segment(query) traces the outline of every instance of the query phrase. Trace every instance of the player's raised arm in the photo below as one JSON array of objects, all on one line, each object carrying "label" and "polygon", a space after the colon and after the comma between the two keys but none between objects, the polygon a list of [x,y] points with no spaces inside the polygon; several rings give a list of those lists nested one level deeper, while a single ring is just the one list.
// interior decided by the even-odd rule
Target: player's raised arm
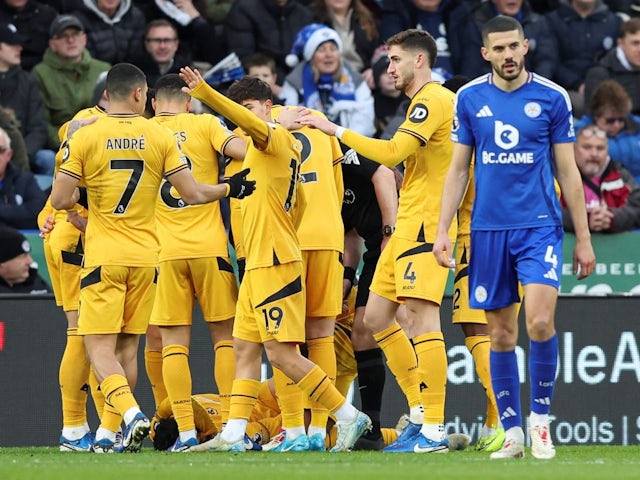
[{"label": "player's raised arm", "polygon": [[202,78],[198,70],[193,70],[189,67],[185,67],[180,70],[180,77],[186,82],[188,86],[183,88],[185,92],[198,99],[240,127],[248,134],[249,134],[257,145],[265,145],[269,137],[269,128],[267,124],[253,113],[247,108],[238,108],[238,104],[218,92],[207,84]]}]

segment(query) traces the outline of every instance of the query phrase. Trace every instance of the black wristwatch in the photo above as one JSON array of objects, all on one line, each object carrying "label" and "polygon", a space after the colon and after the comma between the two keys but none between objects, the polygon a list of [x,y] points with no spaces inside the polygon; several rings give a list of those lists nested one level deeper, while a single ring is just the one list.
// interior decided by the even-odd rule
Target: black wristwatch
[{"label": "black wristwatch", "polygon": [[395,229],[395,226],[391,225],[384,225],[382,228],[382,232],[383,236],[390,236],[394,233]]}]

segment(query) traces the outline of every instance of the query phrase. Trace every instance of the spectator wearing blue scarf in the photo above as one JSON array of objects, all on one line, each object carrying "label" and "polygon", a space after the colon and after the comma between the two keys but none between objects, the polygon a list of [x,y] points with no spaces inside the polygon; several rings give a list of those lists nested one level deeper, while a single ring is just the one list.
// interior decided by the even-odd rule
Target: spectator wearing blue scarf
[{"label": "spectator wearing blue scarf", "polygon": [[[302,105],[321,111],[333,122],[367,136],[371,136],[375,133],[373,96],[363,77],[347,65],[342,58],[342,42],[336,31],[322,24],[309,24],[297,33],[291,54],[287,56],[287,64],[295,68],[285,79],[281,95],[287,105]],[[301,57],[305,59],[303,63],[298,63]]]}]

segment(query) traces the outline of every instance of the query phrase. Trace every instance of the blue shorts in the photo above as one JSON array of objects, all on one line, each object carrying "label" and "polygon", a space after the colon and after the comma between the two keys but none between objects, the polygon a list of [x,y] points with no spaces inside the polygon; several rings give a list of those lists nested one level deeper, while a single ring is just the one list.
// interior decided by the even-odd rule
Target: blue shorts
[{"label": "blue shorts", "polygon": [[471,231],[471,249],[473,253],[469,267],[469,304],[471,308],[488,310],[492,310],[505,307],[520,301],[518,290],[518,281],[523,285],[532,283],[549,285],[559,289],[562,264],[562,247],[563,231],[561,227],[540,227],[503,231]]}]

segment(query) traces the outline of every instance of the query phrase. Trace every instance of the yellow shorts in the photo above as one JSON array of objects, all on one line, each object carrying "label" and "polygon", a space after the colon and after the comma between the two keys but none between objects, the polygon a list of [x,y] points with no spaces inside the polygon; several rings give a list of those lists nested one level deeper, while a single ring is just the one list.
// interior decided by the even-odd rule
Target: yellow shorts
[{"label": "yellow shorts", "polygon": [[65,312],[78,310],[80,291],[80,284],[81,268],[83,257],[81,246],[79,254],[73,251],[65,251],[55,248],[46,238],[43,243],[44,252],[52,287],[54,293],[56,305],[63,308]]},{"label": "yellow shorts", "polygon": [[283,342],[305,343],[305,293],[302,281],[302,262],[291,262],[270,267],[247,270],[240,288],[233,331],[233,336],[246,341],[261,343],[271,340]]},{"label": "yellow shorts", "polygon": [[156,282],[156,268],[149,267],[101,266],[90,269],[83,268],[81,278],[80,302],[78,332],[79,335],[124,333],[133,334],[145,334],[154,301]]},{"label": "yellow shorts", "polygon": [[329,250],[308,250],[302,251],[303,269],[303,278],[305,278],[306,304],[306,317],[336,317],[342,311],[342,285],[344,268],[341,262],[340,252]]},{"label": "yellow shorts", "polygon": [[395,302],[402,301],[407,298],[424,299],[440,305],[444,293],[448,276],[448,269],[438,265],[432,251],[431,244],[420,242],[412,241],[392,236],[382,253],[378,261],[370,289],[374,293]]},{"label": "yellow shorts", "polygon": [[150,324],[162,326],[179,326],[192,325],[192,317],[195,300],[197,298],[202,310],[204,321],[211,322],[231,319],[234,317],[237,298],[237,284],[230,259],[221,257],[209,257],[205,258],[160,261],[158,283]]},{"label": "yellow shorts", "polygon": [[468,283],[470,251],[470,234],[458,236],[456,247],[455,261],[456,263],[455,272],[454,289],[452,303],[452,321],[454,324],[461,323],[466,323],[487,324],[487,322],[484,310],[469,308],[469,287]]}]

